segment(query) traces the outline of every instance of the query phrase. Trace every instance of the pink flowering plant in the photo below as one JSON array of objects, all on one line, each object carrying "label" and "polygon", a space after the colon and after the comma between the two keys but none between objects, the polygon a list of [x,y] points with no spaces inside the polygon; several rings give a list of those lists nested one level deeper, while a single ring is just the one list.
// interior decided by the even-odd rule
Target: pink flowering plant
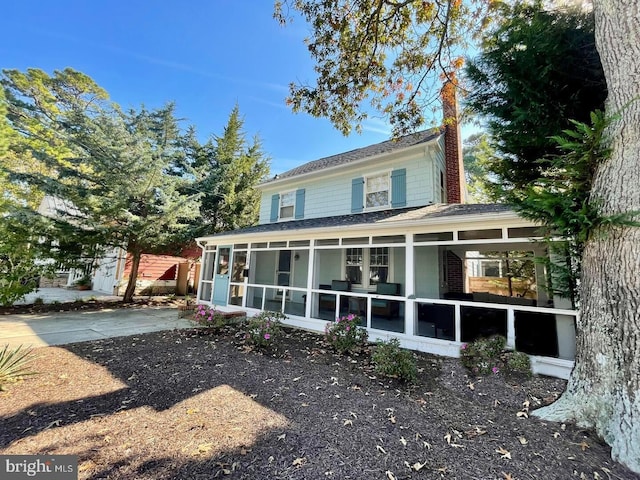
[{"label": "pink flowering plant", "polygon": [[211,329],[218,329],[227,324],[226,319],[222,312],[215,309],[215,307],[210,307],[200,304],[196,308],[193,317],[194,321],[201,326]]},{"label": "pink flowering plant", "polygon": [[275,345],[281,333],[282,321],[287,318],[282,312],[265,311],[258,314],[250,319],[247,327],[246,338],[247,343],[256,347],[264,349],[271,348]]},{"label": "pink flowering plant", "polygon": [[368,334],[366,330],[360,326],[362,324],[360,316],[352,314],[340,317],[334,322],[327,324],[325,330],[325,339],[338,353],[342,354],[354,352],[363,348],[367,344]]},{"label": "pink flowering plant", "polygon": [[460,355],[462,364],[473,373],[477,375],[481,375],[498,374],[502,371],[509,373],[518,373],[527,375],[531,374],[530,358],[525,353],[505,350],[506,342],[506,338],[499,335],[495,335],[487,338],[480,338],[470,343],[466,343],[461,346]]}]

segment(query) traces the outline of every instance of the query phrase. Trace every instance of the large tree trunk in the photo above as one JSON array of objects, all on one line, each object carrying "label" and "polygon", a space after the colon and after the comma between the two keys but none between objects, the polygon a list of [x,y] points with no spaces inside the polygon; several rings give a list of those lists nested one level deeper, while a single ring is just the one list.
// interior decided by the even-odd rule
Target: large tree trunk
[{"label": "large tree trunk", "polygon": [[128,303],[132,301],[135,291],[138,274],[139,266],[141,258],[141,252],[136,249],[131,252],[131,269],[129,277],[127,286],[124,293],[123,302]]},{"label": "large tree trunk", "polygon": [[[583,258],[581,314],[578,323],[576,364],[564,394],[557,402],[535,413],[542,418],[560,421],[572,420],[581,426],[595,429],[612,448],[612,457],[636,472],[640,472],[640,227],[609,227],[596,232],[586,243]],[[600,203],[602,214],[609,215],[640,210],[640,2],[629,0],[595,0],[596,30],[596,43],[604,67],[609,93],[606,106],[608,116],[618,113],[622,117],[609,128],[608,137],[612,151],[611,158],[597,169],[591,198]]]}]

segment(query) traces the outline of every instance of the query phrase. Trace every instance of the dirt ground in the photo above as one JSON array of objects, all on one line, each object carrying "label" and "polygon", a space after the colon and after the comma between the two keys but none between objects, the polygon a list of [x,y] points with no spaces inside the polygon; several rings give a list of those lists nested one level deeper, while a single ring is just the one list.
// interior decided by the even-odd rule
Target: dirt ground
[{"label": "dirt ground", "polygon": [[84,479],[413,479],[640,479],[610,458],[610,449],[590,432],[568,424],[542,422],[528,415],[531,410],[554,400],[564,389],[565,381],[542,377],[505,378],[501,374],[472,379],[456,360],[418,354],[419,383],[411,387],[374,375],[367,352],[349,358],[333,354],[319,335],[289,329],[276,351],[257,352],[245,345],[242,328],[230,327],[211,335],[196,329],[155,333],[37,349],[33,368],[39,373],[0,392],[0,454],[70,454],[79,455],[79,478]]}]

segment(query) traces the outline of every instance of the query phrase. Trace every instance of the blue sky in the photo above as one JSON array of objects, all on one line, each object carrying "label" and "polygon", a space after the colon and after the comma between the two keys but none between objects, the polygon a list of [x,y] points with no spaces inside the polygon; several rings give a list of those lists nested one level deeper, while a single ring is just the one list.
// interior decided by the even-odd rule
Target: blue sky
[{"label": "blue sky", "polygon": [[169,101],[175,102],[178,116],[185,119],[184,125],[193,124],[203,140],[211,134],[220,135],[236,102],[244,119],[247,136],[260,135],[265,152],[271,157],[271,173],[278,173],[308,161],[386,140],[391,129],[380,119],[372,119],[363,124],[363,133],[345,137],[331,126],[328,120],[292,113],[285,103],[289,82],[313,82],[313,64],[302,41],[309,32],[301,20],[283,28],[272,18],[273,4],[270,0],[192,0],[184,2],[165,0],[96,1],[92,0],[20,0],[5,3],[0,14],[0,68],[16,69],[39,68],[46,72],[71,67],[88,75],[109,92],[112,99],[124,107],[158,107]]}]

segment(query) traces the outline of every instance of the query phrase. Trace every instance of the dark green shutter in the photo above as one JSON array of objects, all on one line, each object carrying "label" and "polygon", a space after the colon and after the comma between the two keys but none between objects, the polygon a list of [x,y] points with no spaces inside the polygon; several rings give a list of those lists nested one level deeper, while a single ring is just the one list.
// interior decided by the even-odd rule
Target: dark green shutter
[{"label": "dark green shutter", "polygon": [[280,201],[279,194],[274,194],[273,196],[272,194],[271,204],[271,208],[270,221],[275,223],[278,219],[279,215],[279,205]]},{"label": "dark green shutter", "polygon": [[360,177],[352,180],[352,191],[351,212],[354,213],[362,212],[364,207],[363,203],[364,193],[364,178]]},{"label": "dark green shutter", "polygon": [[305,189],[299,189],[296,191],[295,212],[295,218],[300,219],[304,218],[305,195]]},{"label": "dark green shutter", "polygon": [[391,205],[393,208],[402,207],[406,206],[406,170],[405,168],[392,171],[391,178],[391,195],[392,193]]}]

